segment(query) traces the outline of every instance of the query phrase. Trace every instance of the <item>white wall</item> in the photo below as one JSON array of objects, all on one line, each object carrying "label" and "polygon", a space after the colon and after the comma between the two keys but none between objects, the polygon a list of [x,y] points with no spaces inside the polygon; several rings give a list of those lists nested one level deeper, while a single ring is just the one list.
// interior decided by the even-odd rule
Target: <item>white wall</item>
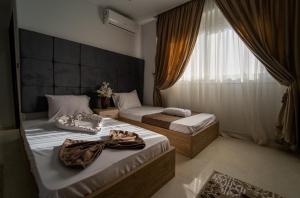
[{"label": "white wall", "polygon": [[156,44],[156,21],[152,21],[148,23],[143,25],[142,26],[141,30],[142,34],[142,55],[145,61],[144,80],[144,96],[143,101],[144,99],[144,104],[152,105],[153,103],[153,93],[154,81],[153,74],[155,70],[155,64]]},{"label": "white wall", "polygon": [[97,47],[124,54],[145,59],[144,86],[144,103],[150,105],[152,104],[153,88],[154,83],[152,74],[155,70],[156,36],[156,21],[151,21],[140,28],[139,33],[134,35],[109,25],[104,25],[100,16],[102,9],[86,0],[17,0],[18,27],[54,36]]},{"label": "white wall", "polygon": [[102,9],[86,0],[17,0],[18,27],[58,37],[85,44],[132,56],[140,58],[141,57],[140,40],[140,32],[134,35],[115,27],[108,25],[102,24]]}]

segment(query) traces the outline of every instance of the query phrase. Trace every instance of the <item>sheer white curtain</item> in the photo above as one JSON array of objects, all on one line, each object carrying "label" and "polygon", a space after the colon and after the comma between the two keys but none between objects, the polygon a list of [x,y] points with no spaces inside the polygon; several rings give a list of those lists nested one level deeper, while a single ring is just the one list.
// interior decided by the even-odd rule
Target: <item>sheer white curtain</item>
[{"label": "sheer white curtain", "polygon": [[200,30],[197,42],[187,67],[181,79],[171,88],[163,91],[163,95],[166,102],[165,106],[174,106],[191,109],[200,112],[208,112],[216,114],[220,122],[220,132],[243,138],[250,138],[260,144],[264,144],[275,138],[275,128],[277,116],[280,109],[281,99],[284,89],[269,75],[264,67],[245,45],[231,27],[213,0],[206,0],[202,18]]}]

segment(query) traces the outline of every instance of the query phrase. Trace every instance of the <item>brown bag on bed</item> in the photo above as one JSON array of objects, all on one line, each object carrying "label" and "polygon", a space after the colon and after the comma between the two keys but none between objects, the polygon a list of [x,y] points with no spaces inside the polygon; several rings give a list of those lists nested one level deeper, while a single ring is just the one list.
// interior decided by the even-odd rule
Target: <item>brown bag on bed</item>
[{"label": "brown bag on bed", "polygon": [[145,143],[138,135],[138,134],[126,131],[116,130],[111,130],[109,139],[105,140],[93,141],[88,141],[76,140],[66,139],[60,149],[59,154],[59,159],[63,162],[65,166],[75,168],[84,168],[91,164],[101,153],[104,148],[119,149],[142,149],[145,147]]}]

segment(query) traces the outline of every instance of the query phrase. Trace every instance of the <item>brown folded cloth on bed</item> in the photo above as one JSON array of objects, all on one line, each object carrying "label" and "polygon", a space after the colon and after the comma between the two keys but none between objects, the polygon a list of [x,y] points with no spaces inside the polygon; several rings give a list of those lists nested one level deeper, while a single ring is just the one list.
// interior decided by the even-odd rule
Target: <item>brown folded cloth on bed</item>
[{"label": "brown folded cloth on bed", "polygon": [[105,145],[103,141],[88,141],[76,140],[66,139],[60,149],[59,154],[59,159],[63,162],[65,166],[75,168],[84,168],[92,163],[101,153],[104,148]]},{"label": "brown folded cloth on bed", "polygon": [[163,113],[156,113],[152,114],[144,115],[142,118],[142,123],[148,124],[150,125],[157,126],[162,128],[169,129],[170,125],[172,122],[183,118],[181,117],[172,115],[168,115]]},{"label": "brown folded cloth on bed", "polygon": [[113,149],[142,149],[145,147],[145,143],[143,139],[138,136],[138,134],[132,132],[117,130],[111,130],[110,134],[111,140],[111,141],[106,142],[106,147]]},{"label": "brown folded cloth on bed", "polygon": [[[142,116],[142,123],[143,123],[159,127],[161,128],[170,129],[170,127],[171,123],[177,120],[182,119],[183,119],[183,117],[172,115],[170,115],[162,113],[155,113],[153,114],[149,114]],[[192,112],[192,115],[196,115],[198,113]]]},{"label": "brown folded cloth on bed", "polygon": [[104,148],[119,149],[143,149],[145,146],[145,142],[138,135],[138,134],[126,131],[116,130],[111,130],[109,138],[107,140],[91,141],[87,141],[66,139],[60,149],[59,154],[59,158],[65,166],[75,168],[84,168],[91,164],[101,153]]}]

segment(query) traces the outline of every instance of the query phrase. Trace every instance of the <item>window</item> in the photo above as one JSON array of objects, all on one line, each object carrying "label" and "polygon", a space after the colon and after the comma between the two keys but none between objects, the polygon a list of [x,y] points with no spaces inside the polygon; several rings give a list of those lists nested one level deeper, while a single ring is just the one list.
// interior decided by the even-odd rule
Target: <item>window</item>
[{"label": "window", "polygon": [[253,81],[259,78],[264,78],[270,81],[273,80],[266,70],[265,68],[247,47],[235,32],[216,5],[212,1],[207,3],[204,9],[199,35],[193,52],[185,72],[179,81],[225,82],[242,82],[250,80]]},{"label": "window", "polygon": [[277,117],[281,104],[281,99],[284,90],[268,72],[265,68],[246,46],[227,21],[213,0],[206,0],[205,4],[198,37],[195,47],[185,71],[180,79],[176,82],[174,86],[168,89],[163,92],[167,106],[173,106],[191,109],[195,111],[202,112],[215,113],[220,122],[220,131],[234,136],[253,139],[259,143],[264,143],[275,138],[275,125]]}]

